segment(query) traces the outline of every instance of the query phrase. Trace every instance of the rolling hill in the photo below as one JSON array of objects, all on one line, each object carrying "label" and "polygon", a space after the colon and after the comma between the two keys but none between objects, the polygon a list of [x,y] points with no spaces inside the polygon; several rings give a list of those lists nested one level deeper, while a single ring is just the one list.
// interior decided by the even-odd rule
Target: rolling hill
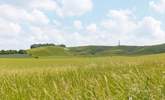
[{"label": "rolling hill", "polygon": [[32,57],[36,57],[51,56],[69,56],[70,54],[68,49],[66,48],[59,47],[53,46],[47,46],[45,47],[41,47],[28,50],[27,49],[28,54],[32,56]]},{"label": "rolling hill", "polygon": [[165,53],[165,44],[161,44],[161,45],[144,46],[90,46],[74,47],[70,48],[70,49],[74,54],[79,55],[90,55],[103,56],[118,55],[139,55],[154,54]]},{"label": "rolling hill", "polygon": [[79,55],[92,55],[99,56],[114,55],[127,55],[134,51],[135,51],[141,47],[131,46],[86,46],[82,47],[73,47],[69,49],[74,53],[72,54]]},{"label": "rolling hill", "polygon": [[87,46],[71,47],[63,47],[49,46],[36,48],[28,50],[28,54],[32,56],[33,57],[51,56],[112,56],[119,55],[117,56],[130,55],[141,55],[154,54],[165,53],[165,44],[159,44],[161,45],[145,46]]}]

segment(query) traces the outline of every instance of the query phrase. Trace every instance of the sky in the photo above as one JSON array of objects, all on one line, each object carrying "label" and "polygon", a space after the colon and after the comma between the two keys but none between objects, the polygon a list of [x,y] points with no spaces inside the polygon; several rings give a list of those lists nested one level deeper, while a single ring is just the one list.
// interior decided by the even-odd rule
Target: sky
[{"label": "sky", "polygon": [[96,45],[117,45],[120,39],[122,45],[149,45],[165,43],[165,0],[0,0],[0,49],[27,49],[31,44],[40,43],[46,43],[65,44],[68,46],[73,46]]}]

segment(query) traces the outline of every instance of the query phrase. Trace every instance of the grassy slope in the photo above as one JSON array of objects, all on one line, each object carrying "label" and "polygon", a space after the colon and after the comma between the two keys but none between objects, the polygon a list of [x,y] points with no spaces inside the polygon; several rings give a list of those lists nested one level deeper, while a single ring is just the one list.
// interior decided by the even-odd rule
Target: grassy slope
[{"label": "grassy slope", "polygon": [[160,55],[155,55],[135,57],[91,57],[81,57],[57,59],[4,59],[0,59],[0,98],[3,100],[63,100],[67,99],[68,100],[130,100],[165,100],[165,64],[164,60],[165,58],[165,54]]},{"label": "grassy slope", "polygon": [[165,44],[161,44],[163,45],[146,46],[91,46],[75,47],[71,47],[70,50],[76,55],[89,55],[102,56],[117,55],[137,55],[152,54],[165,53]]},{"label": "grassy slope", "polygon": [[140,50],[138,49],[143,47],[129,46],[86,46],[84,47],[74,47],[69,49],[72,51],[76,56],[76,54],[79,55],[92,55],[101,56],[116,55],[123,55],[136,54],[132,52],[135,52],[136,50]]},{"label": "grassy slope", "polygon": [[33,56],[34,57],[50,56],[66,56],[70,55],[69,50],[68,52],[67,48],[58,47],[52,46],[48,46],[46,47],[41,47],[28,50],[28,54]]}]

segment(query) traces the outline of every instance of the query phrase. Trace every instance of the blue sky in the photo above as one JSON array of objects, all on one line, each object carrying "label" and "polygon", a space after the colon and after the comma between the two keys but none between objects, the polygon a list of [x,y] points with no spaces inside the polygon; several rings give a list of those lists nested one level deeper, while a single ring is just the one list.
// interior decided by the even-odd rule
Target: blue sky
[{"label": "blue sky", "polygon": [[165,0],[0,0],[0,49],[22,49],[29,48],[30,45],[34,43],[46,43],[65,44],[68,46],[93,45],[116,45],[120,39],[122,45],[151,45],[156,44],[165,43],[165,23],[165,18],[164,20],[165,12]]}]

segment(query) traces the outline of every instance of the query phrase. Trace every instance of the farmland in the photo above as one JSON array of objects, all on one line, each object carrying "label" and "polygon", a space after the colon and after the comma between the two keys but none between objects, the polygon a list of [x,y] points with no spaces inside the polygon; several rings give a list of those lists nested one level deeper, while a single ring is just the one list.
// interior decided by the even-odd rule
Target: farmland
[{"label": "farmland", "polygon": [[139,56],[129,57],[124,56],[94,57],[45,57],[37,59],[31,58],[0,58],[0,99],[5,100],[66,100],[64,99],[71,100],[129,100],[161,100],[165,99],[165,64],[164,60],[165,58],[165,54],[160,54],[156,55]]},{"label": "farmland", "polygon": [[0,100],[165,100],[165,18],[165,0],[0,0]]}]

